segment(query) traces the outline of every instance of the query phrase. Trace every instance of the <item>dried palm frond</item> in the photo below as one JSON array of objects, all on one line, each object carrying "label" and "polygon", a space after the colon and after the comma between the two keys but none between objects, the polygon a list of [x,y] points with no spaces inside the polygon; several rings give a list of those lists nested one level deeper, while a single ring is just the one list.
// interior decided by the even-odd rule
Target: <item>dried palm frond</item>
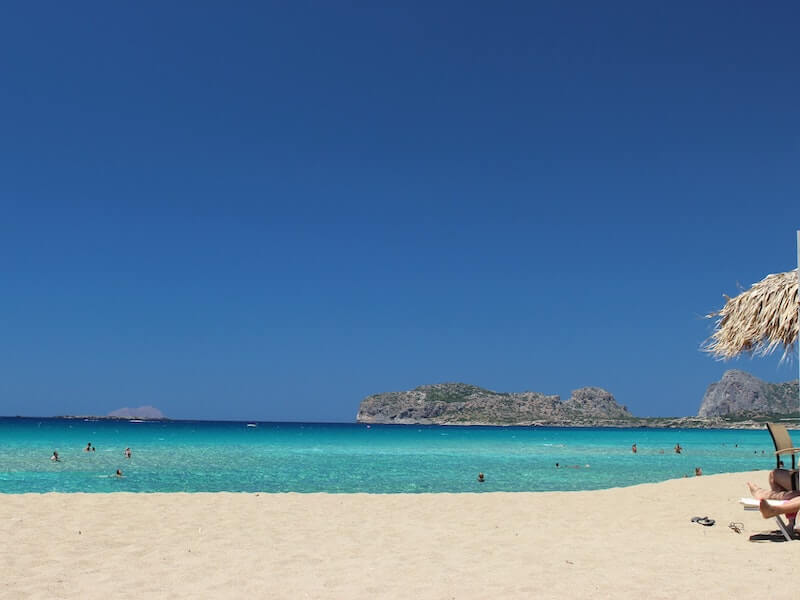
[{"label": "dried palm frond", "polygon": [[743,353],[761,355],[771,354],[778,346],[783,346],[784,358],[792,352],[798,336],[798,275],[797,270],[769,275],[749,289],[733,298],[726,297],[726,304],[721,310],[707,315],[707,318],[718,318],[714,332],[704,345],[703,350],[720,359],[729,359]]}]

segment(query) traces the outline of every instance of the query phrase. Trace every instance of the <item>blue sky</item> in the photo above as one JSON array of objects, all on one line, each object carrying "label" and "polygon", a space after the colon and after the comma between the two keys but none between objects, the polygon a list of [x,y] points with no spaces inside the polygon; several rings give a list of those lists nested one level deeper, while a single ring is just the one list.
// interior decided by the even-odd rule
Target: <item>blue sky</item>
[{"label": "blue sky", "polygon": [[174,418],[352,421],[363,396],[436,382],[462,381],[501,391],[532,390],[566,397],[579,386],[601,385],[639,416],[695,414],[707,385],[729,368],[742,368],[773,382],[797,378],[797,362],[780,364],[777,357],[719,363],[697,350],[712,329],[703,315],[766,274],[795,268],[795,230],[800,228],[800,136],[798,3],[693,2],[451,3],[43,3],[4,5],[0,11],[0,211],[0,415],[104,414],[121,406],[155,405]]}]

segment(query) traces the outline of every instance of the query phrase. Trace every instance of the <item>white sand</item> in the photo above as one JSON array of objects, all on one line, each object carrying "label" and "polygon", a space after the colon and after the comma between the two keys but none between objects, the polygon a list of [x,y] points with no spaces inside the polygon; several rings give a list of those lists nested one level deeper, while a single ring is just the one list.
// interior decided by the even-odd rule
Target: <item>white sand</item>
[{"label": "white sand", "polygon": [[[745,480],[765,484],[767,472],[710,476],[591,492],[398,495],[258,494],[50,494],[0,495],[0,598],[37,598],[437,598],[771,598],[795,598],[800,564],[800,541],[784,542],[777,535],[755,542],[748,537],[775,531],[774,521],[742,509],[737,500],[746,494]],[[706,527],[690,522],[692,515],[717,519],[714,526]],[[745,530],[738,535],[726,526],[731,521],[743,522]]]}]

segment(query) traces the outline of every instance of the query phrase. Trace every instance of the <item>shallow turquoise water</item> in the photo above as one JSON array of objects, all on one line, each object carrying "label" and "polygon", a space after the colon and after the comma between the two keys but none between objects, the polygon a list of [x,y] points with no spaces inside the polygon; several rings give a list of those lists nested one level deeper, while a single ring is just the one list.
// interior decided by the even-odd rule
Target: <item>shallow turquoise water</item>
[{"label": "shallow turquoise water", "polygon": [[[625,486],[692,475],[697,465],[707,474],[768,469],[774,466],[772,442],[766,430],[720,430],[488,427],[392,426],[341,424],[260,423],[254,428],[238,422],[193,422],[181,421],[134,423],[111,421],[0,418],[0,493],[47,492],[173,492],[177,491],[348,492],[378,493],[579,490]],[[479,470],[486,474],[486,482],[480,485],[475,479]],[[48,458],[57,449],[62,461],[56,464]],[[685,449],[679,456],[671,450],[677,442]],[[94,453],[83,451],[89,441],[98,449]],[[131,446],[133,457],[126,460],[122,451]],[[124,470],[124,478],[113,477],[117,468]],[[639,451],[634,455],[629,448],[635,441]]]}]

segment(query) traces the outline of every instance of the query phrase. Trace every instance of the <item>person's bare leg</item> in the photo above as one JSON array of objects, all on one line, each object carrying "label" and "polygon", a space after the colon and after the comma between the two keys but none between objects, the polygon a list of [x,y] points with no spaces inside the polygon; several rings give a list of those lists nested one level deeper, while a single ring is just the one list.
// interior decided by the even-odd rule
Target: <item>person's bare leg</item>
[{"label": "person's bare leg", "polygon": [[799,496],[800,492],[794,491],[795,492],[783,490],[779,491],[767,490],[756,485],[750,482],[747,482],[747,486],[753,498],[760,500],[764,499],[783,500],[787,500]]},{"label": "person's bare leg", "polygon": [[752,497],[758,500],[761,500],[769,497],[770,492],[748,481],[746,484]]},{"label": "person's bare leg", "polygon": [[792,472],[784,469],[773,469],[769,475],[769,479],[770,489],[774,492],[792,491]]},{"label": "person's bare leg", "polygon": [[773,506],[768,503],[767,499],[761,499],[759,505],[759,509],[763,517],[766,518],[774,517],[778,515],[797,513],[800,509],[800,497],[796,497],[779,506]]}]

